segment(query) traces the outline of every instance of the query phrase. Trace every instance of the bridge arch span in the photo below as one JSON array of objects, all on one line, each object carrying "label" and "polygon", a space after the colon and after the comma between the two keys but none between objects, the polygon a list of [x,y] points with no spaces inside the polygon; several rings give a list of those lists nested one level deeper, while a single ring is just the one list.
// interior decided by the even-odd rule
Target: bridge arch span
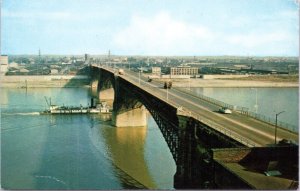
[{"label": "bridge arch span", "polygon": [[[111,72],[105,69],[98,68],[102,73],[100,81],[103,81],[103,86],[99,85],[99,89],[109,82],[114,90],[113,115],[113,121],[116,126],[121,126],[123,121],[132,122],[138,118],[135,124],[130,124],[133,126],[141,126],[146,125],[146,109],[150,112],[157,124],[169,148],[177,167],[176,173],[174,176],[174,188],[205,188],[202,183],[212,182],[211,176],[206,176],[206,173],[210,173],[209,168],[211,158],[208,151],[212,148],[237,147],[235,146],[241,147],[242,145],[228,137],[221,134],[189,116],[183,115],[178,113],[177,108],[161,99],[148,92],[142,88],[118,75]],[[122,119],[122,115],[127,117]]]}]

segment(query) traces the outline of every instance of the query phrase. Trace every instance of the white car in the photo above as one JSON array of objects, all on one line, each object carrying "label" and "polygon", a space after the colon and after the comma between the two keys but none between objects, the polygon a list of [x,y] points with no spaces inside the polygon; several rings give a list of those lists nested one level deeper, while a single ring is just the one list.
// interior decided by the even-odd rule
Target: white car
[{"label": "white car", "polygon": [[223,107],[219,109],[219,112],[222,113],[227,114],[231,114],[232,112],[229,108],[225,107]]}]

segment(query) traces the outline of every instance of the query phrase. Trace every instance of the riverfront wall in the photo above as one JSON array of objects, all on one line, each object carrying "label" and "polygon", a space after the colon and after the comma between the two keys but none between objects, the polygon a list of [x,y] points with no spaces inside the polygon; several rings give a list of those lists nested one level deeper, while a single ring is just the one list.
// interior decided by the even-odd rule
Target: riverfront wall
[{"label": "riverfront wall", "polygon": [[90,85],[90,77],[85,75],[39,75],[37,76],[1,76],[0,79],[1,80],[0,87],[25,88],[40,87],[79,87],[83,86]]}]

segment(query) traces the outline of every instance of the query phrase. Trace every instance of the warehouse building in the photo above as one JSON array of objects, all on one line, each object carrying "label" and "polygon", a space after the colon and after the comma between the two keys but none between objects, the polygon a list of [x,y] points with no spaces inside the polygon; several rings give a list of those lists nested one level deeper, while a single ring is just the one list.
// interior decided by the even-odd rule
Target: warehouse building
[{"label": "warehouse building", "polygon": [[198,68],[194,67],[186,66],[179,66],[177,67],[171,67],[170,70],[170,75],[173,76],[183,76],[196,77],[198,74]]}]

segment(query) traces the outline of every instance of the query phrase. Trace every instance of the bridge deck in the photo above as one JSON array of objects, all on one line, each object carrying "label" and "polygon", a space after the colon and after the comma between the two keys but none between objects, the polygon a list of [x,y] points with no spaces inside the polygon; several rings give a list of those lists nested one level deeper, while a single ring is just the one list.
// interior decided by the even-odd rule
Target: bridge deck
[{"label": "bridge deck", "polygon": [[[274,134],[275,130],[274,126],[247,116],[234,112],[229,115],[222,114],[218,112],[219,107],[209,103],[195,96],[175,88],[169,89],[163,89],[163,85],[161,83],[152,81],[151,83],[147,82],[147,79],[139,74],[131,71],[126,70],[125,75],[119,75],[119,77],[124,79],[157,97],[157,98],[165,101],[177,108],[182,107],[185,114],[191,116],[209,126],[219,131],[248,146],[264,146],[274,144]],[[277,140],[285,139],[294,141],[298,143],[298,133],[279,128],[277,130]],[[116,69],[101,67],[104,69],[117,75]]]}]

